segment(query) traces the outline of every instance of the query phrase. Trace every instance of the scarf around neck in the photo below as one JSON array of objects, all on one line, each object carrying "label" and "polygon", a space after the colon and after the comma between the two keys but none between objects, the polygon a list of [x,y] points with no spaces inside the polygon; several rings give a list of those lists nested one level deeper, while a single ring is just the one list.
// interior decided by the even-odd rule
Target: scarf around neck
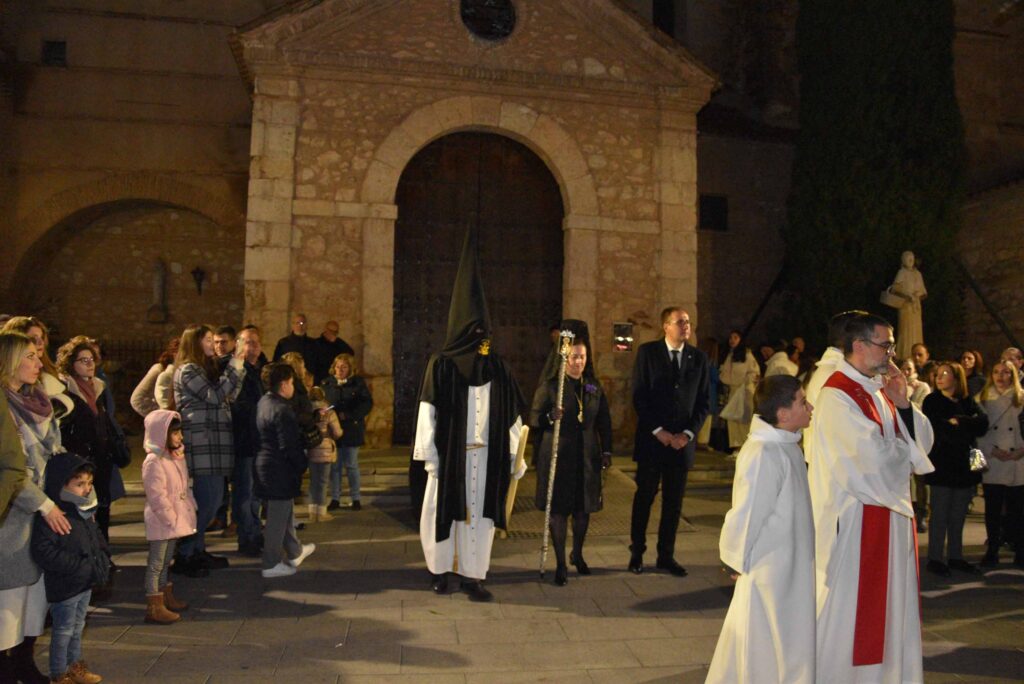
[{"label": "scarf around neck", "polygon": [[12,412],[21,423],[37,425],[49,421],[53,414],[53,409],[47,396],[40,385],[23,385],[19,391],[12,390],[8,385],[4,388],[6,392]]},{"label": "scarf around neck", "polygon": [[77,495],[66,489],[62,489],[60,493],[60,499],[65,502],[70,503],[75,505],[78,512],[82,518],[87,520],[92,519],[95,514],[98,507],[98,500],[96,490],[92,489],[88,496],[84,497]]},{"label": "scarf around neck", "polygon": [[98,415],[97,394],[95,386],[92,380],[84,380],[73,374],[69,379],[73,381],[78,390],[81,397],[87,404],[94,415]]}]

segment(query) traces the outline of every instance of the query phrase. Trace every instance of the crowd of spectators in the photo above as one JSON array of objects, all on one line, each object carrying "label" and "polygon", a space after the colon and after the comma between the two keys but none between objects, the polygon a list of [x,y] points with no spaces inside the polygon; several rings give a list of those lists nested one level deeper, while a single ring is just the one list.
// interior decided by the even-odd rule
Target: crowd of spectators
[{"label": "crowd of spectators", "polygon": [[[361,510],[357,456],[373,401],[366,382],[359,376],[353,348],[340,338],[338,322],[328,321],[318,339],[307,337],[305,315],[293,318],[291,333],[276,344],[273,363],[264,354],[258,327],[191,325],[169,342],[132,392],[130,405],[145,421],[143,476],[146,532],[150,546],[144,583],[147,623],[174,623],[189,605],[175,596],[169,572],[198,578],[229,565],[229,559],[206,552],[205,532],[223,526],[225,535],[237,537],[239,553],[262,558],[264,578],[292,575],[316,546],[298,542],[294,505],[307,467],[311,469],[310,522],[330,519],[327,509],[341,509],[341,472],[347,472],[353,511]],[[5,317],[0,330],[0,452],[3,478],[0,493],[0,674],[3,682],[100,681],[81,658],[81,631],[89,601],[101,600],[116,571],[108,546],[112,503],[126,494],[121,472],[133,457],[115,412],[113,394],[103,370],[102,344],[87,336],[74,336],[58,347],[52,361],[48,326],[33,316]],[[33,656],[35,639],[43,633],[48,610],[53,623],[49,677],[38,671]],[[57,564],[72,557],[89,558],[88,563]]]}]

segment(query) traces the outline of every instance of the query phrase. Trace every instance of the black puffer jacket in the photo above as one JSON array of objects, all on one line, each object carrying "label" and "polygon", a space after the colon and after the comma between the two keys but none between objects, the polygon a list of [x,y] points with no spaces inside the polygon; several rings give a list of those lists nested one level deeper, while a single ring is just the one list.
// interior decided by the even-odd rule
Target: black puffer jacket
[{"label": "black puffer jacket", "polygon": [[257,426],[259,433],[259,446],[254,465],[254,493],[257,498],[265,500],[288,500],[297,497],[301,491],[301,480],[307,465],[307,459],[302,446],[298,422],[292,407],[288,401],[274,393],[268,392],[260,400],[257,407]]},{"label": "black puffer jacket", "polygon": [[[981,481],[982,473],[970,471],[969,451],[975,444],[976,438],[985,434],[988,428],[988,418],[972,398],[950,399],[937,390],[925,397],[921,408],[933,427],[935,439],[929,458],[935,467],[935,471],[925,476],[926,482],[930,485],[958,488],[972,487]],[[956,427],[948,422],[952,418],[958,419]]]},{"label": "black puffer jacket", "polygon": [[64,512],[72,528],[68,535],[59,535],[52,531],[41,515],[36,516],[31,545],[33,559],[43,571],[47,600],[52,603],[66,600],[94,586],[107,583],[109,575],[110,562],[106,544],[94,518],[84,519],[74,504],[60,500],[60,494],[71,473],[87,461],[72,453],[68,452],[54,455],[47,464],[44,491]]}]

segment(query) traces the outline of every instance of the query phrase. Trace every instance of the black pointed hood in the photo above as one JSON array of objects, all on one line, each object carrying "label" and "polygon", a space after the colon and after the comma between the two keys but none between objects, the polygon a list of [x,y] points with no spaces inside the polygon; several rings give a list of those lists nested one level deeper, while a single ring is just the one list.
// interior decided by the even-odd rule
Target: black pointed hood
[{"label": "black pointed hood", "polygon": [[478,239],[478,228],[472,224],[467,232],[451,297],[446,339],[440,356],[453,360],[464,378],[470,379],[479,374],[474,372],[480,344],[491,336],[491,322],[479,268]]}]

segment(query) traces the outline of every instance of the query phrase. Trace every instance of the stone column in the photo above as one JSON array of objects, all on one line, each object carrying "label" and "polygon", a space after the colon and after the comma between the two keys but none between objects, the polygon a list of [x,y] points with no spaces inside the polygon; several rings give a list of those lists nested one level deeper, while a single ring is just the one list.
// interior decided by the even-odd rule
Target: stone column
[{"label": "stone column", "polygon": [[294,161],[296,134],[299,118],[299,85],[295,79],[259,76],[256,80],[256,89],[253,113],[250,174],[246,227],[245,280],[246,319],[262,327],[264,344],[268,347],[287,332],[291,299],[292,249],[299,244],[293,227]]},{"label": "stone column", "polygon": [[362,283],[363,359],[363,371],[370,381],[374,399],[374,409],[367,421],[367,443],[371,446],[385,446],[390,444],[394,418],[394,387],[392,347],[393,339],[395,221],[397,217],[397,207],[391,206],[386,218],[365,218],[363,225]]},{"label": "stone column", "polygon": [[655,159],[655,172],[659,188],[659,210],[661,227],[659,259],[659,306],[679,305],[685,308],[697,324],[697,237],[696,233],[697,213],[696,126],[696,117],[693,113],[665,110],[660,114],[659,143]]}]

